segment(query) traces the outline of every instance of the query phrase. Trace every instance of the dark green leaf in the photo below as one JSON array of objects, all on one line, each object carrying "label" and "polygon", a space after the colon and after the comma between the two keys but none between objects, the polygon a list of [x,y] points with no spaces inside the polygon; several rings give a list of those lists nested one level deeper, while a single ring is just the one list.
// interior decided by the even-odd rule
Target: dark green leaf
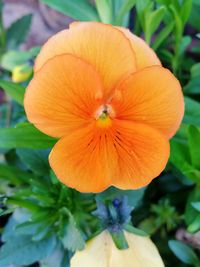
[{"label": "dark green leaf", "polygon": [[38,175],[44,175],[44,176],[48,174],[50,169],[48,161],[49,150],[41,150],[23,149],[17,149],[17,153],[22,162],[26,165],[29,170],[31,170]]},{"label": "dark green leaf", "polygon": [[56,143],[56,139],[48,136],[44,134],[38,130],[32,125],[28,123],[18,125],[16,128],[8,128],[0,129],[0,148],[10,148],[8,149],[17,148],[24,148],[41,149],[50,148]]},{"label": "dark green leaf", "polygon": [[9,48],[14,48],[18,46],[25,41],[30,28],[32,19],[32,15],[30,14],[22,17],[13,23],[7,31],[6,36],[7,44]]},{"label": "dark green leaf", "polygon": [[59,0],[61,1],[53,0],[40,0],[45,4],[46,4],[52,8],[66,15],[78,20],[85,21],[99,21],[99,18],[97,13],[93,6],[86,0]]},{"label": "dark green leaf", "polygon": [[172,251],[176,256],[178,258],[183,262],[186,264],[196,265],[195,264],[200,261],[199,260],[197,256],[193,250],[187,245],[180,242],[181,241],[170,240],[169,242],[169,246]]},{"label": "dark green leaf", "polygon": [[23,105],[23,101],[24,97],[25,89],[24,87],[20,85],[9,81],[1,80],[0,81],[0,87],[11,97],[17,102],[22,105]]},{"label": "dark green leaf", "polygon": [[199,170],[200,170],[200,155],[199,151],[200,145],[200,131],[196,127],[191,125],[188,129],[188,133],[189,147],[190,153],[192,164],[193,166]]},{"label": "dark green leaf", "polygon": [[190,94],[200,94],[200,63],[196,63],[198,64],[193,65],[191,69],[191,77],[189,82],[184,88],[184,92]]}]

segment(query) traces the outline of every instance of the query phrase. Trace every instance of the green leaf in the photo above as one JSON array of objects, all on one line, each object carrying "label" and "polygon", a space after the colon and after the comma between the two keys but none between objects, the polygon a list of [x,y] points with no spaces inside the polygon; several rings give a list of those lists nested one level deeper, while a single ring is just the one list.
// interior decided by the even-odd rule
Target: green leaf
[{"label": "green leaf", "polygon": [[94,7],[86,0],[62,0],[58,1],[56,0],[40,0],[45,4],[46,4],[50,7],[60,12],[77,20],[86,21],[99,21],[99,17]]},{"label": "green leaf", "polygon": [[193,208],[200,212],[200,201],[198,202],[192,202],[191,204]]},{"label": "green leaf", "polygon": [[42,149],[51,148],[56,142],[57,140],[44,134],[38,130],[31,124],[27,123],[22,123],[24,124],[20,124],[15,128],[4,128],[0,129],[0,148],[6,148],[10,149],[15,148],[23,148]]},{"label": "green leaf", "polygon": [[192,181],[197,182],[200,178],[200,171],[196,170],[194,166],[192,166],[189,150],[187,144],[184,143],[178,140],[173,139],[170,143],[171,145],[170,161],[174,164],[176,168],[180,170],[184,175],[192,180]]},{"label": "green leaf", "polygon": [[1,80],[0,81],[0,87],[11,97],[17,102],[22,105],[23,105],[23,101],[24,97],[25,89],[24,87],[20,85],[9,81]]},{"label": "green leaf", "polygon": [[185,221],[188,227],[192,224],[195,218],[199,215],[199,211],[195,208],[193,207],[192,203],[200,202],[200,190],[199,186],[196,186],[196,187],[191,193],[188,198],[185,212],[184,217],[185,217]]},{"label": "green leaf", "polygon": [[30,171],[31,170],[38,175],[48,175],[50,169],[48,161],[49,150],[41,150],[23,149],[17,149],[17,154],[21,160],[27,167]]},{"label": "green leaf", "polygon": [[55,237],[50,237],[37,242],[32,241],[31,237],[29,236],[20,236],[18,237],[12,238],[12,239],[8,241],[1,247],[0,252],[0,266],[6,266],[11,264],[16,265],[29,265],[46,257],[52,253],[56,245],[56,241]]},{"label": "green leaf", "polygon": [[157,50],[159,46],[163,43],[172,31],[174,27],[174,21],[172,21],[168,23],[157,35],[155,40],[152,45],[152,48],[155,50]]},{"label": "green leaf", "polygon": [[131,225],[128,224],[124,226],[124,229],[127,231],[136,235],[143,236],[148,236],[148,234],[142,230],[135,227]]},{"label": "green leaf", "polygon": [[184,26],[185,24],[188,20],[191,12],[192,6],[192,0],[184,0],[182,4],[181,5],[181,9],[180,14],[183,24]]},{"label": "green leaf", "polygon": [[115,25],[117,25],[122,26],[124,17],[127,13],[128,12],[133,8],[136,3],[136,0],[125,0],[121,6],[121,8],[120,8],[115,20]]},{"label": "green leaf", "polygon": [[198,257],[197,256],[193,250],[187,245],[180,242],[181,241],[170,240],[168,244],[169,244],[169,246],[172,251],[176,256],[176,257],[180,259],[183,263],[188,264],[194,265],[198,263],[199,261]]},{"label": "green leaf", "polygon": [[188,226],[187,230],[189,231],[187,232],[194,233],[200,230],[200,215],[199,213],[196,217],[196,218],[193,219],[192,223]]},{"label": "green leaf", "polygon": [[69,220],[66,224],[64,229],[64,233],[61,239],[65,249],[67,249],[73,252],[77,250],[81,250],[84,248],[85,244],[85,242],[81,233],[77,227],[74,218],[70,213],[69,215]]},{"label": "green leaf", "polygon": [[103,23],[105,23],[112,24],[112,10],[111,1],[109,0],[95,0],[97,10],[100,18]]},{"label": "green leaf", "polygon": [[145,26],[145,38],[148,44],[149,42],[150,44],[151,38],[152,36],[157,29],[161,22],[163,18],[166,11],[166,7],[165,6],[161,6],[156,10],[150,13],[150,15],[146,17]]},{"label": "green leaf", "polygon": [[6,38],[7,44],[9,48],[15,48],[24,42],[26,38],[30,28],[32,19],[32,14],[30,14],[22,17],[13,23],[9,28],[6,33]]},{"label": "green leaf", "polygon": [[10,50],[3,55],[1,59],[1,65],[5,70],[12,71],[16,66],[24,64],[26,62],[32,58],[33,58],[31,51],[20,51]]},{"label": "green leaf", "polygon": [[189,147],[190,153],[192,164],[193,166],[199,170],[200,170],[200,155],[199,151],[200,145],[200,131],[196,127],[191,125],[188,129],[188,133]]},{"label": "green leaf", "polygon": [[200,92],[200,63],[196,63],[198,64],[193,65],[191,69],[191,77],[189,82],[184,88],[184,92],[188,94],[199,94]]},{"label": "green leaf", "polygon": [[34,179],[34,176],[31,174],[27,172],[21,170],[15,167],[3,164],[0,164],[0,179],[9,180],[12,184],[16,184],[27,183],[28,180],[33,179]]},{"label": "green leaf", "polygon": [[192,124],[196,126],[200,126],[200,103],[188,97],[186,97],[184,98],[185,102],[185,113],[184,117],[183,122],[187,124]]}]

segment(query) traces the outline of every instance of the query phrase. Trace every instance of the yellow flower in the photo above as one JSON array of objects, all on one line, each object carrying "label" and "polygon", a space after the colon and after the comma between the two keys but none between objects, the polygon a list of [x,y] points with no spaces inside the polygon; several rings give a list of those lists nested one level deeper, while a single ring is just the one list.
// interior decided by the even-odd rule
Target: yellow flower
[{"label": "yellow flower", "polygon": [[22,64],[24,65],[19,65],[15,67],[14,68],[12,72],[12,81],[16,83],[24,82],[24,81],[28,80],[28,77],[29,79],[32,73],[32,67],[27,64]]},{"label": "yellow flower", "polygon": [[155,245],[153,243],[148,237],[140,236],[125,231],[125,236],[127,241],[129,245],[129,248],[125,250],[121,250],[117,249],[108,231],[103,231],[102,233],[91,240],[87,243],[86,247],[83,251],[79,251],[75,253],[71,260],[71,267],[164,267],[164,264]]}]

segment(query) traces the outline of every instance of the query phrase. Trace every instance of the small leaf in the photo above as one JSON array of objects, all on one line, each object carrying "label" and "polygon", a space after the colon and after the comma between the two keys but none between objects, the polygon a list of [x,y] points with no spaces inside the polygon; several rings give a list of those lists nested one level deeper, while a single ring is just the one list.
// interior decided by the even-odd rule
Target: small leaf
[{"label": "small leaf", "polygon": [[77,20],[86,21],[99,21],[99,18],[97,13],[94,7],[86,0],[59,0],[61,1],[53,0],[40,0],[45,4],[46,4],[52,8],[60,12]]},{"label": "small leaf", "polygon": [[25,89],[24,87],[20,85],[9,81],[1,80],[0,81],[0,86],[9,96],[13,98],[13,100],[14,100],[20,104],[23,105],[23,101],[24,97]]},{"label": "small leaf", "polygon": [[12,71],[16,66],[21,65],[25,63],[29,60],[33,58],[33,54],[32,56],[31,51],[21,51],[11,50],[5,53],[4,53],[1,59],[1,65],[5,70]]},{"label": "small leaf", "polygon": [[176,256],[178,258],[184,263],[187,264],[195,265],[199,260],[197,256],[193,250],[187,245],[182,243],[183,242],[172,240],[170,240],[168,244],[169,244],[169,246],[172,251]]},{"label": "small leaf", "polygon": [[149,236],[147,233],[140,229],[134,227],[134,226],[128,224],[124,226],[124,229],[127,231],[136,235],[143,236]]},{"label": "small leaf", "polygon": [[6,33],[6,38],[8,47],[11,48],[15,48],[21,44],[25,41],[31,25],[32,18],[32,14],[30,14],[22,17],[13,23],[8,29]]},{"label": "small leaf", "polygon": [[8,149],[17,148],[22,148],[43,149],[50,148],[56,143],[56,139],[48,136],[44,134],[38,130],[31,124],[27,123],[26,123],[21,124],[16,126],[18,127],[14,128],[4,128],[0,129],[0,148],[10,148]]}]

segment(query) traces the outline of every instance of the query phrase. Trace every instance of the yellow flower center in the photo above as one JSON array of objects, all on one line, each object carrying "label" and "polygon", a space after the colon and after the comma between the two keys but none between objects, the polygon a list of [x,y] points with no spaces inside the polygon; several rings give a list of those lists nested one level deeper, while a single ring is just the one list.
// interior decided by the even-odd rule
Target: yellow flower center
[{"label": "yellow flower center", "polygon": [[113,116],[113,111],[111,107],[112,106],[104,105],[106,106],[101,106],[97,111],[95,116],[97,121],[97,126],[102,128],[106,128],[111,126],[112,125],[112,121],[111,117]]}]

